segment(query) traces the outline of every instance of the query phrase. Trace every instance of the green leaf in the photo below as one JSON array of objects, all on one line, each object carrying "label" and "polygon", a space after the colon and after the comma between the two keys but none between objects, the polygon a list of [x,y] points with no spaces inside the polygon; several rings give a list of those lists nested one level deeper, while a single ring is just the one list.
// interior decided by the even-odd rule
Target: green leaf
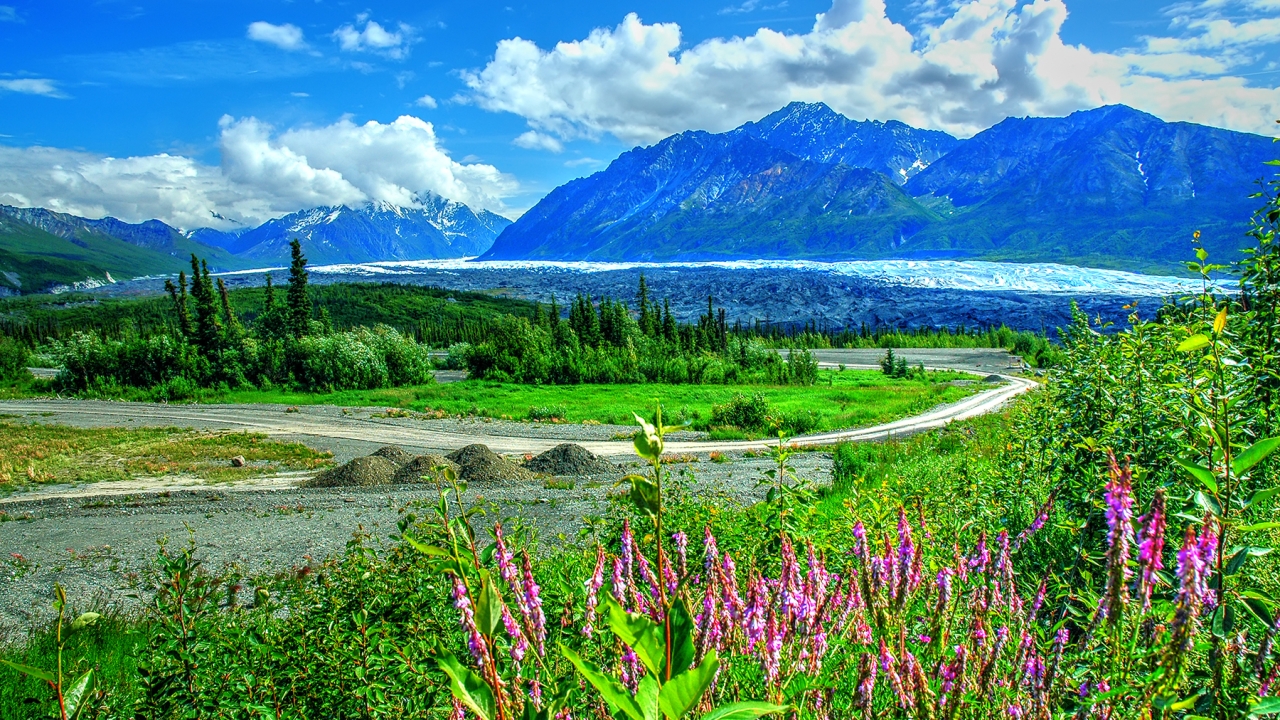
[{"label": "green leaf", "polygon": [[450,679],[452,696],[466,706],[483,720],[493,720],[496,715],[496,703],[491,689],[481,676],[468,667],[463,666],[451,652],[441,650],[436,658],[439,667]]},{"label": "green leaf", "polygon": [[1250,611],[1264,626],[1269,625],[1272,621],[1270,604],[1262,599],[1251,597],[1246,597],[1243,601],[1245,605]]},{"label": "green leaf", "polygon": [[661,509],[661,494],[657,485],[644,476],[640,475],[630,475],[631,489],[629,497],[635,507],[644,515],[654,518]]},{"label": "green leaf", "polygon": [[781,713],[790,710],[789,706],[783,706],[762,702],[741,702],[717,708],[702,716],[701,720],[751,720],[755,718]]},{"label": "green leaf", "polygon": [[667,720],[679,720],[696,706],[715,678],[719,665],[717,654],[712,649],[698,666],[675,675],[661,687],[658,698],[659,706]]},{"label": "green leaf", "polygon": [[1243,533],[1255,532],[1268,530],[1276,528],[1280,528],[1280,521],[1269,521],[1243,526],[1237,529]]},{"label": "green leaf", "polygon": [[605,602],[608,607],[608,615],[610,627],[617,636],[634,650],[637,656],[654,677],[665,677],[665,644],[662,628],[645,615],[626,612],[611,595],[606,597]]},{"label": "green leaf", "polygon": [[1223,573],[1228,576],[1233,576],[1241,570],[1251,555],[1246,548],[1243,548],[1231,556]]},{"label": "green leaf", "polygon": [[1258,703],[1250,707],[1249,718],[1254,718],[1269,714],[1280,713],[1280,697],[1269,697],[1260,700]]},{"label": "green leaf", "polygon": [[1280,437],[1273,437],[1260,440],[1255,443],[1238,455],[1232,462],[1232,470],[1238,476],[1244,474],[1280,447]]},{"label": "green leaf", "polygon": [[49,683],[56,683],[56,678],[52,673],[16,663],[0,658],[0,663],[8,666],[24,674]]},{"label": "green leaf", "polygon": [[1256,491],[1247,502],[1245,508],[1265,502],[1280,492],[1280,486]]},{"label": "green leaf", "polygon": [[499,592],[492,581],[492,577],[488,571],[481,571],[481,588],[476,604],[476,620],[478,628],[487,637],[493,637],[496,630],[501,625],[503,602]]},{"label": "green leaf", "polygon": [[1221,517],[1222,511],[1221,506],[1216,499],[1207,495],[1202,491],[1197,491],[1194,496],[1195,501],[1201,508],[1217,517]]},{"label": "green leaf", "polygon": [[659,704],[660,686],[656,678],[652,675],[647,675],[638,682],[635,698],[646,720],[659,720],[660,715]]},{"label": "green leaf", "polygon": [[83,709],[83,701],[92,686],[93,680],[93,672],[91,668],[79,677],[64,694],[64,705],[67,717],[72,719],[76,718]]},{"label": "green leaf", "polygon": [[99,613],[87,612],[82,614],[70,625],[70,632],[78,632],[89,626],[93,625],[101,617]]},{"label": "green leaf", "polygon": [[670,614],[672,646],[670,650],[672,669],[672,674],[685,671],[692,667],[697,659],[694,641],[694,633],[695,629],[692,615],[684,600],[679,599],[673,604]]},{"label": "green leaf", "polygon": [[1181,458],[1177,458],[1176,461],[1184,470],[1208,489],[1212,493],[1218,493],[1218,485],[1212,472],[1206,468],[1189,459]]},{"label": "green leaf", "polygon": [[1183,341],[1177,346],[1177,350],[1181,352],[1189,352],[1201,349],[1210,345],[1210,340],[1206,335],[1200,334],[1196,334],[1189,337]]},{"label": "green leaf", "polygon": [[410,535],[406,533],[400,536],[412,547],[419,552],[426,555],[431,556],[452,557],[452,553],[445,549],[434,545],[423,544]]},{"label": "green leaf", "polygon": [[599,692],[615,715],[619,710],[632,720],[649,720],[636,699],[632,697],[629,691],[614,679],[600,671],[594,664],[582,658],[575,652],[562,643],[560,645],[561,652],[586,680]]}]

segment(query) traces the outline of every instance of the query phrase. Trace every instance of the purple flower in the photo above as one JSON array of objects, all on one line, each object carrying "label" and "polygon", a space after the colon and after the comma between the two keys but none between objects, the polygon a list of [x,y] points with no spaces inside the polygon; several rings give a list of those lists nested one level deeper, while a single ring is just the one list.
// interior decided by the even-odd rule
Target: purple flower
[{"label": "purple flower", "polygon": [[1137,581],[1137,594],[1141,604],[1141,611],[1145,612],[1150,609],[1150,601],[1155,582],[1157,572],[1163,568],[1162,556],[1165,539],[1166,520],[1165,513],[1165,493],[1163,489],[1157,489],[1148,513],[1140,521],[1141,528],[1138,536],[1139,550],[1139,569]]},{"label": "purple flower", "polygon": [[542,601],[540,597],[540,588],[533,575],[530,559],[528,553],[522,553],[524,581],[522,608],[528,607],[528,614],[525,618],[526,625],[531,628],[530,634],[535,642],[539,656],[545,656],[546,619],[542,607]]},{"label": "purple flower", "polygon": [[743,627],[748,650],[754,650],[756,644],[764,638],[767,627],[767,618],[772,611],[769,605],[769,598],[767,589],[762,578],[757,573],[748,581],[747,592],[748,597],[743,620]]},{"label": "purple flower", "polygon": [[525,635],[507,607],[503,606],[501,619],[505,629],[512,641],[511,645],[510,654],[511,658],[518,664],[522,661],[528,648],[528,644]]},{"label": "purple flower", "polygon": [[1018,536],[1013,545],[1014,550],[1019,549],[1032,536],[1043,528],[1047,521],[1049,515],[1053,508],[1055,497],[1051,494],[1030,526],[1029,526]]},{"label": "purple flower", "polygon": [[770,607],[765,629],[765,639],[763,644],[762,665],[767,679],[771,684],[777,680],[780,672],[780,660],[783,643],[783,636],[775,611]]},{"label": "purple flower", "polygon": [[1132,508],[1134,503],[1131,485],[1132,473],[1127,464],[1122,470],[1113,454],[1109,454],[1109,480],[1106,490],[1106,518],[1108,526],[1107,581],[1099,605],[1100,616],[1108,619],[1113,625],[1119,622],[1123,608],[1128,600],[1127,581],[1131,573],[1127,566],[1132,532]]},{"label": "purple flower", "polygon": [[719,583],[722,595],[721,602],[728,619],[727,626],[742,623],[745,615],[745,605],[739,592],[736,574],[736,567],[730,554],[726,552],[722,557],[719,569]]},{"label": "purple flower", "polygon": [[1201,583],[1199,590],[1206,608],[1213,609],[1217,604],[1217,596],[1215,591],[1209,587],[1209,580],[1216,565],[1216,556],[1219,539],[1217,531],[1217,521],[1212,515],[1206,515],[1197,545],[1203,571]]},{"label": "purple flower", "polygon": [[[682,531],[678,531],[672,535],[672,540],[676,546],[678,562],[679,577],[684,578],[687,574],[687,564],[688,536]],[[673,591],[675,587],[671,587],[668,591]]]},{"label": "purple flower", "polygon": [[496,548],[495,557],[500,575],[509,585],[513,589],[519,589],[519,576],[518,571],[513,561],[514,556],[507,546],[505,542],[501,524],[497,523],[495,527],[495,534]]},{"label": "purple flower", "polygon": [[466,585],[460,577],[454,576],[453,596],[455,609],[459,611],[461,626],[468,636],[468,649],[473,659],[480,668],[487,671],[488,667],[489,655],[488,647],[478,629],[475,623],[474,614]]},{"label": "purple flower", "polygon": [[877,670],[876,664],[870,653],[863,653],[859,660],[859,677],[857,685],[856,703],[863,711],[864,717],[870,716],[873,694],[875,686]]},{"label": "purple flower", "polygon": [[704,532],[704,573],[710,575],[716,566],[719,557],[717,542],[716,538],[712,533],[710,525],[706,525]]},{"label": "purple flower", "polygon": [[606,558],[602,547],[597,546],[597,561],[592,575],[587,585],[586,612],[585,622],[582,633],[587,636],[591,636],[594,630],[593,626],[599,601],[598,594],[604,580],[604,567]]},{"label": "purple flower", "polygon": [[[1165,653],[1164,664],[1172,669],[1180,666],[1183,654],[1190,646],[1207,593],[1207,569],[1201,549],[1203,538],[1198,538],[1194,527],[1189,525],[1185,530],[1183,546],[1178,553],[1177,574],[1179,582],[1175,615],[1170,627],[1170,641]],[[1206,526],[1202,533],[1211,534],[1211,530]]]},{"label": "purple flower", "polygon": [[466,720],[466,710],[462,702],[455,698],[452,698],[452,709],[449,716],[449,720]]}]

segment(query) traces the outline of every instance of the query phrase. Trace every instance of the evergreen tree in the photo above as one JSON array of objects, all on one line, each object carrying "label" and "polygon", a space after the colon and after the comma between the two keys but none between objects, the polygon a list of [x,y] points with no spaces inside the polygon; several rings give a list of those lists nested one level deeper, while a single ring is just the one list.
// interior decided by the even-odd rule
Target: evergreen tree
[{"label": "evergreen tree", "polygon": [[225,330],[225,340],[228,345],[238,345],[243,338],[244,334],[243,328],[231,305],[227,289],[222,278],[217,278],[217,285],[222,313],[222,320]]},{"label": "evergreen tree", "polygon": [[176,288],[170,279],[165,281],[165,288],[169,293],[173,303],[180,332],[184,338],[190,339],[192,332],[191,320],[188,305],[187,281],[185,271],[181,271],[179,275],[179,283]]},{"label": "evergreen tree", "polygon": [[535,327],[540,327],[544,328],[549,327],[546,314],[542,304],[540,301],[535,303],[534,319],[533,323]]},{"label": "evergreen tree", "polygon": [[664,307],[662,327],[662,333],[665,339],[670,342],[676,342],[678,338],[678,333],[677,324],[671,312],[668,299],[664,298]]},{"label": "evergreen tree", "polygon": [[648,336],[656,335],[658,323],[654,321],[653,313],[650,307],[649,296],[646,280],[643,273],[639,274],[639,288],[637,293],[639,308],[639,317],[638,321],[641,332]]},{"label": "evergreen tree", "polygon": [[264,301],[264,308],[256,323],[259,337],[264,340],[281,340],[286,333],[284,312],[282,307],[277,302],[272,276],[268,273],[265,278]]},{"label": "evergreen tree", "polygon": [[551,300],[549,315],[550,328],[554,331],[559,325],[561,320],[559,307],[555,296],[553,293]]},{"label": "evergreen tree", "polygon": [[306,270],[307,261],[302,252],[299,240],[295,238],[290,244],[292,257],[290,269],[289,286],[287,292],[287,330],[295,339],[309,334],[312,308],[307,290],[308,274]]},{"label": "evergreen tree", "polygon": [[212,357],[221,349],[222,329],[218,316],[218,309],[206,262],[198,259],[192,253],[191,262],[193,271],[191,295],[195,303],[195,313],[193,337],[196,346],[208,357]]}]

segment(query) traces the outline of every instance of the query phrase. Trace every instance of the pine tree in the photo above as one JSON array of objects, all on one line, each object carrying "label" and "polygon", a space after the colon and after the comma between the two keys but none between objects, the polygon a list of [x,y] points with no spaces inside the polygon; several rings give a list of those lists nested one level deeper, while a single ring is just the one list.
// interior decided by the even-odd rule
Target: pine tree
[{"label": "pine tree", "polygon": [[265,279],[264,300],[264,308],[256,323],[259,335],[264,340],[280,340],[286,335],[284,310],[277,302],[272,276],[267,274]]},{"label": "pine tree", "polygon": [[662,332],[665,339],[670,342],[676,342],[678,338],[678,331],[677,324],[671,311],[668,299],[664,298],[664,307],[662,327]]},{"label": "pine tree", "polygon": [[551,298],[549,316],[550,328],[554,331],[559,325],[561,320],[559,307],[554,293]]},{"label": "pine tree", "polygon": [[548,326],[547,317],[541,302],[540,301],[535,303],[535,309],[533,322],[534,326],[544,328]]},{"label": "pine tree", "polygon": [[295,239],[290,243],[292,259],[290,269],[289,286],[287,292],[287,329],[294,338],[301,338],[309,333],[312,308],[307,289],[308,275],[306,268],[307,261],[302,252],[299,240]]}]

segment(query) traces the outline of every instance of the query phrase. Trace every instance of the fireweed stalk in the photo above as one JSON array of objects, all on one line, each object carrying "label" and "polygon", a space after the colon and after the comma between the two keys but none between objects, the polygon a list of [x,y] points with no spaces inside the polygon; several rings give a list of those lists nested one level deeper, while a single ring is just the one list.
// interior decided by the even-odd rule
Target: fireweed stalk
[{"label": "fireweed stalk", "polygon": [[[651,673],[633,646],[606,634],[603,604],[646,619],[661,633],[677,606],[690,608],[690,669],[714,655],[719,669],[697,704],[702,713],[722,702],[762,700],[791,706],[797,718],[892,716],[933,720],[994,714],[1046,720],[1061,714],[1101,717],[1154,717],[1196,688],[1186,669],[1204,662],[1199,650],[1211,630],[1206,618],[1218,599],[1207,578],[1221,543],[1216,519],[1182,527],[1173,588],[1163,591],[1158,574],[1165,566],[1166,496],[1160,491],[1138,519],[1129,470],[1112,458],[1106,492],[1106,572],[1090,617],[1057,612],[1045,577],[1020,578],[1014,570],[1018,550],[1035,542],[1051,508],[1048,500],[1031,524],[1019,532],[980,533],[969,550],[899,510],[891,532],[874,532],[856,519],[848,531],[848,551],[825,550],[783,534],[775,558],[756,557],[742,565],[708,527],[702,531],[701,558],[682,535],[655,535],[654,564],[649,562],[628,520],[617,540],[597,547],[585,601],[572,615],[583,622],[569,632],[607,676],[602,678],[639,703]],[[535,698],[534,687],[551,687],[569,674],[525,675],[545,636],[533,567],[525,554],[520,568],[496,528],[495,571],[506,580],[518,611],[503,615],[499,624],[503,653],[493,640],[477,641],[472,629],[482,614],[460,601],[458,605],[476,679],[492,687],[492,696],[551,710],[553,701]],[[1245,704],[1275,690],[1274,628],[1251,654],[1245,636],[1232,639],[1231,650],[1245,668],[1238,681]],[[606,703],[587,686],[571,682],[562,707],[581,717],[607,718]],[[672,544],[682,561],[668,563],[663,540]],[[1091,632],[1105,624],[1116,632]],[[673,676],[688,668],[667,666]],[[1121,667],[1113,658],[1129,653]]]}]

